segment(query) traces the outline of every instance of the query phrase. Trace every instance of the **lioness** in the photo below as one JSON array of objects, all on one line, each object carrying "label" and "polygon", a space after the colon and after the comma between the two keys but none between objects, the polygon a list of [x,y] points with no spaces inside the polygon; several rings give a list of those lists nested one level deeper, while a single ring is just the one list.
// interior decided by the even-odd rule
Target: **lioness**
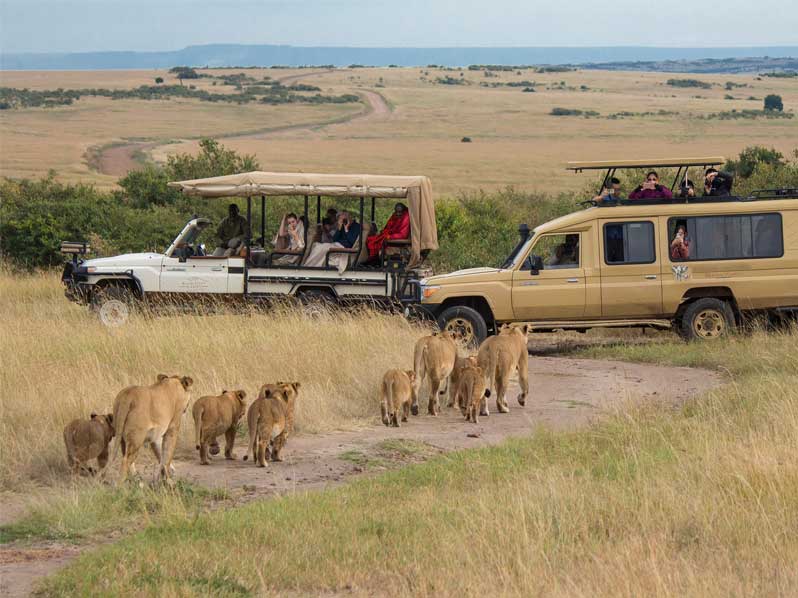
[{"label": "lioness", "polygon": [[102,415],[92,413],[89,420],[75,419],[66,426],[63,433],[68,462],[74,474],[83,473],[94,475],[94,469],[86,465],[89,460],[97,459],[98,471],[103,470],[107,464],[109,455],[108,446],[115,433],[112,414]]},{"label": "lioness", "polygon": [[385,372],[381,385],[380,401],[382,422],[387,426],[400,427],[400,421],[407,422],[410,411],[410,407],[414,397],[414,390],[413,383],[416,375],[412,370],[404,371],[396,369]]},{"label": "lioness", "polygon": [[[478,358],[479,366],[484,370],[487,380],[488,389],[495,393],[497,410],[501,413],[509,412],[505,394],[509,384],[509,378],[517,368],[521,392],[517,398],[519,405],[524,406],[526,397],[528,393],[528,360],[527,343],[528,325],[518,326],[504,326],[498,335],[491,337],[485,341],[479,349]],[[483,415],[489,415],[486,400]]]},{"label": "lioness", "polygon": [[186,411],[190,397],[188,389],[194,384],[192,378],[159,374],[156,383],[150,386],[131,386],[121,391],[114,400],[113,420],[116,424],[117,435],[116,448],[121,448],[123,457],[121,467],[120,483],[125,480],[130,470],[135,471],[135,462],[138,452],[147,440],[160,466],[159,473],[161,478],[168,481],[173,468],[171,464],[183,413]]},{"label": "lioness", "polygon": [[[432,335],[423,337],[417,341],[414,351],[414,370],[415,374],[413,403],[411,409],[413,415],[418,415],[418,392],[425,379],[429,378],[430,392],[428,403],[428,411],[430,415],[438,415],[439,405],[439,393],[443,394],[447,390],[449,377],[454,367],[457,354],[457,347],[451,335],[446,332],[440,332]],[[445,383],[443,391],[440,387]]]},{"label": "lioness", "polygon": [[247,414],[249,435],[250,439],[248,451],[244,457],[246,461],[252,455],[258,466],[263,467],[267,465],[267,457],[276,462],[281,462],[280,453],[286,442],[288,435],[293,429],[295,403],[298,393],[299,383],[279,383],[277,384],[264,384],[261,389],[257,398],[250,407]]},{"label": "lioness", "polygon": [[205,396],[198,399],[193,405],[192,412],[195,428],[196,449],[200,452],[200,461],[202,465],[210,464],[208,456],[209,444],[215,443],[218,436],[225,434],[225,458],[229,460],[235,460],[233,450],[238,423],[245,411],[246,404],[245,399],[247,393],[243,390],[229,391],[223,390],[220,396]]},{"label": "lioness", "polygon": [[485,382],[485,373],[479,366],[471,365],[461,371],[460,379],[457,391],[456,401],[467,421],[478,423],[478,416],[491,393],[486,387]]}]

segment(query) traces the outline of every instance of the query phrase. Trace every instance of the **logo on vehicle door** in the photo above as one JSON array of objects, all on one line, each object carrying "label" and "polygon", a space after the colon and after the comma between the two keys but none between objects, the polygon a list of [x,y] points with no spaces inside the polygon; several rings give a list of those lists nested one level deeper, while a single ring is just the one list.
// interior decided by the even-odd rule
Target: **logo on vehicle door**
[{"label": "logo on vehicle door", "polygon": [[690,278],[689,267],[684,265],[673,265],[672,270],[673,274],[676,281],[684,281]]}]

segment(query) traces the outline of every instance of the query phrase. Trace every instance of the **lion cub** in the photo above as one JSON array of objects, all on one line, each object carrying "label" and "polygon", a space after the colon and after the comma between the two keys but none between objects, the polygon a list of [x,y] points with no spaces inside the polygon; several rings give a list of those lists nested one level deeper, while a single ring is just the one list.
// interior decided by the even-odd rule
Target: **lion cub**
[{"label": "lion cub", "polygon": [[478,366],[470,365],[461,371],[460,378],[457,390],[456,401],[467,421],[478,423],[478,417],[490,394],[490,390],[486,388],[484,370]]},{"label": "lion cub", "polygon": [[246,403],[246,392],[242,390],[231,391],[223,390],[220,396],[203,396],[196,401],[192,409],[195,428],[196,449],[200,452],[200,463],[207,466],[210,462],[208,456],[209,446],[215,443],[218,436],[225,434],[225,458],[229,460],[236,459],[233,450],[238,423],[245,411]]},{"label": "lion cub", "polygon": [[250,441],[248,451],[244,458],[246,461],[252,455],[259,467],[266,467],[268,458],[276,462],[282,461],[280,453],[286,442],[288,436],[293,430],[295,403],[298,396],[299,383],[280,383],[276,384],[263,384],[258,397],[249,408],[247,415]]},{"label": "lion cub", "polygon": [[75,419],[66,426],[63,433],[68,462],[74,474],[83,473],[95,474],[95,470],[85,464],[92,459],[97,459],[98,471],[105,468],[109,458],[108,446],[115,433],[112,414],[100,415],[92,413],[89,420]]},{"label": "lion cub", "polygon": [[395,369],[385,372],[381,385],[380,402],[382,421],[386,426],[400,427],[400,416],[402,422],[407,422],[411,407],[415,397],[414,383],[415,379],[415,374],[413,370],[404,371]]}]

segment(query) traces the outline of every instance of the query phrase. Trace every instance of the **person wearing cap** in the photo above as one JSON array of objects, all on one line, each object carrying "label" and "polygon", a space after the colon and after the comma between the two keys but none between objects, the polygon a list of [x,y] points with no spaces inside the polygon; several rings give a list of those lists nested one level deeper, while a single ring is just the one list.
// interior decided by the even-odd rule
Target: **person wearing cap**
[{"label": "person wearing cap", "polygon": [[247,236],[247,220],[239,214],[239,209],[237,204],[231,203],[228,208],[228,216],[221,221],[217,229],[217,237],[221,242],[214,251],[213,256],[218,257],[230,256],[238,252],[244,243]]}]

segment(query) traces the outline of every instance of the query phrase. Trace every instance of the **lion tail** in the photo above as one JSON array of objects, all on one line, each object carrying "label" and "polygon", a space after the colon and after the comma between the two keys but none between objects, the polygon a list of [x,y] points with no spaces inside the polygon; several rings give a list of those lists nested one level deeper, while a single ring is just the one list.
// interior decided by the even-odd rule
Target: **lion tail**
[{"label": "lion tail", "polygon": [[426,361],[427,346],[424,345],[419,348],[417,348],[414,354],[414,365],[415,379],[413,383],[415,392],[415,404],[417,407],[417,399],[418,391],[420,388],[426,375]]},{"label": "lion tail", "polygon": [[113,417],[114,427],[117,432],[115,435],[115,441],[112,459],[116,459],[121,446],[123,456],[127,450],[124,444],[124,429],[127,417],[128,417],[130,406],[130,401],[118,401],[114,408]]}]

